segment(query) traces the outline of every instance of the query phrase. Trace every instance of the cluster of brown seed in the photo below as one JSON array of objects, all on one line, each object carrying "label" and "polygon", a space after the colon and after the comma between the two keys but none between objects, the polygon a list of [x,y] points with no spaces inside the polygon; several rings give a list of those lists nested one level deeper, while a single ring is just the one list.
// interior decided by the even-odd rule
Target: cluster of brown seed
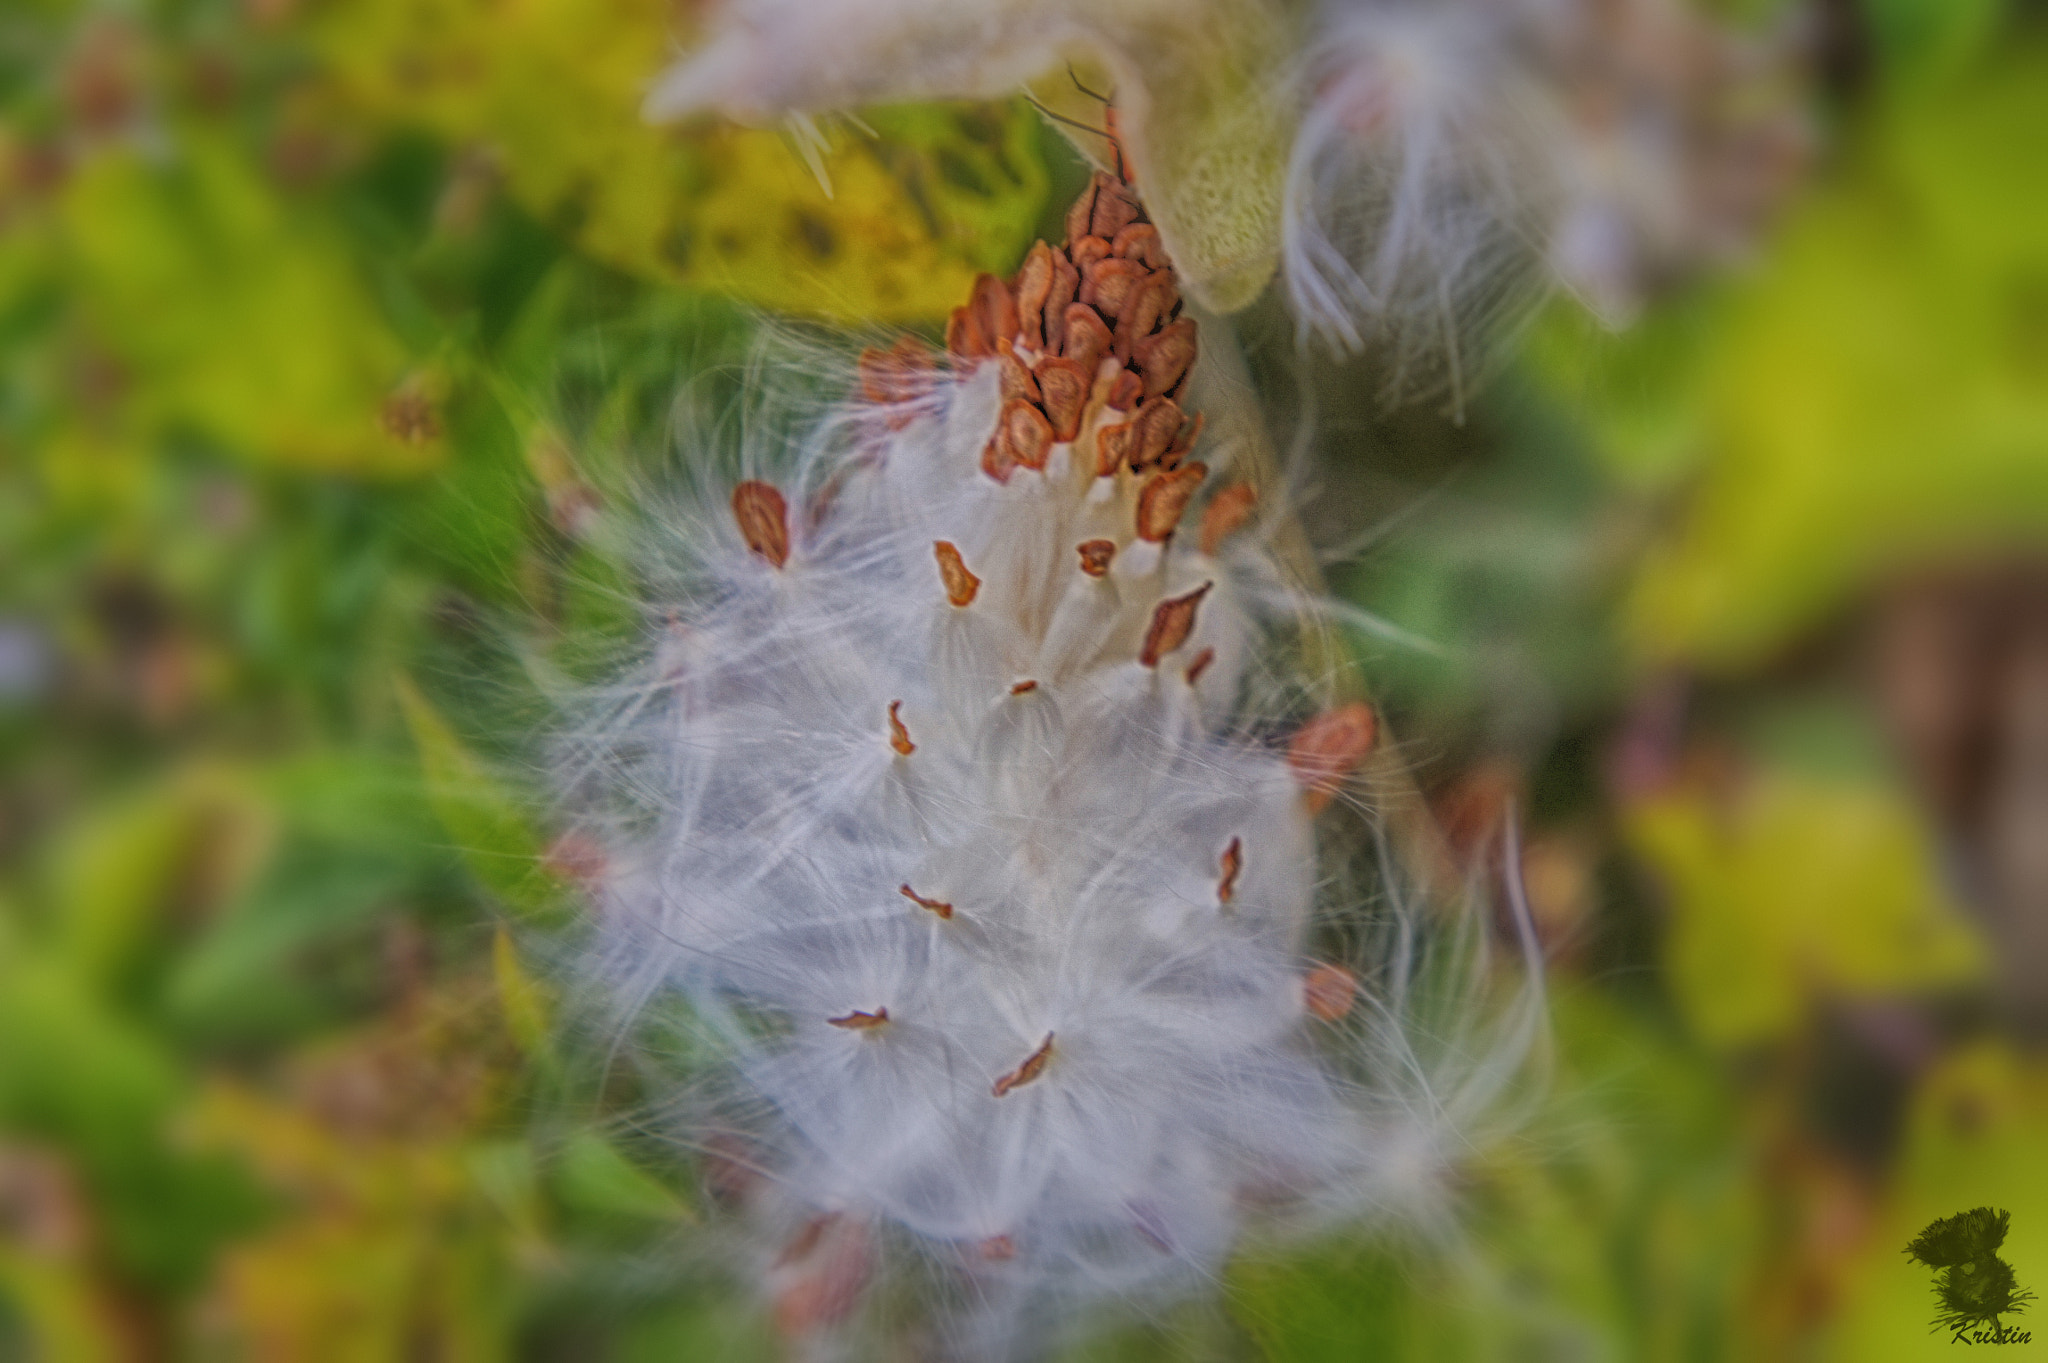
[{"label": "cluster of brown seed", "polygon": [[[1069,211],[1065,245],[1035,244],[1012,281],[985,274],[976,279],[970,301],[950,315],[945,344],[956,366],[965,370],[992,359],[1002,363],[1003,413],[980,461],[984,471],[1001,483],[1021,468],[1044,469],[1053,445],[1080,437],[1093,396],[1117,419],[1101,421],[1095,434],[1096,473],[1178,469],[1200,428],[1199,419],[1190,421],[1180,405],[1197,352],[1196,324],[1181,314],[1182,299],[1156,230],[1128,186],[1099,171]],[[891,405],[918,395],[930,381],[931,362],[913,342],[861,357],[863,391],[874,402]],[[1164,539],[1167,496],[1163,496],[1146,538]],[[1175,520],[1201,478],[1179,479]]]}]

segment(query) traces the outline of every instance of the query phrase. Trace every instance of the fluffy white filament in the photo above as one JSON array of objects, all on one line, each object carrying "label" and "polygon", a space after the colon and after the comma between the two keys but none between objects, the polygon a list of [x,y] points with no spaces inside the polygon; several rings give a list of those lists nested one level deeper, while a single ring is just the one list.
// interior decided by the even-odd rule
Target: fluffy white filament
[{"label": "fluffy white filament", "polygon": [[1388,352],[1390,388],[1442,387],[1459,403],[1473,376],[1467,351],[1555,280],[1612,325],[1629,320],[1653,288],[1692,267],[1738,255],[1804,163],[1808,142],[1804,121],[1785,91],[1788,49],[1741,43],[1679,0],[1321,0],[1300,64],[1301,122],[1291,150],[1282,231],[1286,286],[1301,326],[1348,350],[1374,345]]},{"label": "fluffy white filament", "polygon": [[[1242,487],[1192,461],[1191,426],[1143,451],[1127,428],[1187,390],[1169,309],[1119,355],[1101,354],[1070,440],[1017,444],[1017,365],[1049,377],[1063,360],[1029,308],[996,357],[978,332],[949,373],[898,350],[863,372],[884,399],[839,402],[809,429],[751,450],[752,468],[665,529],[684,569],[655,609],[660,639],[643,678],[616,693],[577,761],[610,795],[599,899],[603,981],[627,1010],[674,1014],[693,1080],[680,1114],[763,1236],[754,1265],[785,1329],[811,1334],[855,1317],[888,1271],[915,1264],[966,1354],[1021,1349],[1048,1302],[1188,1284],[1214,1271],[1257,1207],[1327,1219],[1425,1196],[1459,1123],[1487,1101],[1512,1058],[1460,1056],[1456,1027],[1438,1041],[1480,1081],[1444,1090],[1410,1043],[1407,920],[1385,941],[1351,918],[1352,971],[1309,957],[1323,887],[1314,821],[1370,742],[1371,714],[1357,704],[1320,716],[1261,611],[1286,594]],[[1079,248],[1088,299],[1125,259]],[[1171,286],[1139,222],[1116,239]],[[1015,327],[1009,291],[991,279],[976,302]],[[1111,186],[1093,223],[1130,221]],[[1192,505],[1161,507],[1162,490],[1199,489]],[[1066,360],[1088,334],[1068,320]]]}]

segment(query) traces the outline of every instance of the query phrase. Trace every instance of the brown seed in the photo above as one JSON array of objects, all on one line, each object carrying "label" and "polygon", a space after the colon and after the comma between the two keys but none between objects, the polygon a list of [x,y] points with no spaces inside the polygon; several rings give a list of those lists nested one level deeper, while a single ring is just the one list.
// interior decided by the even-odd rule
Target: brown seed
[{"label": "brown seed", "polygon": [[1006,284],[994,275],[982,272],[975,280],[970,304],[981,323],[982,330],[992,348],[999,342],[1014,339],[1020,326],[1017,305]]},{"label": "brown seed", "polygon": [[1069,244],[1077,242],[1088,235],[1100,186],[1100,177],[1092,177],[1090,182],[1082,191],[1068,211],[1065,222],[1066,240]]},{"label": "brown seed", "polygon": [[1219,903],[1227,904],[1233,901],[1237,881],[1242,871],[1243,859],[1241,839],[1234,836],[1220,858],[1220,877],[1217,892]]},{"label": "brown seed", "polygon": [[1098,477],[1110,476],[1122,465],[1133,433],[1131,422],[1126,421],[1112,426],[1099,427],[1096,432],[1096,445],[1097,449],[1096,472]]},{"label": "brown seed", "polygon": [[942,919],[950,919],[954,912],[954,907],[951,903],[924,897],[915,893],[909,884],[904,884],[899,887],[899,893],[923,908],[932,912]]},{"label": "brown seed", "polygon": [[1256,491],[1248,484],[1234,484],[1218,491],[1211,499],[1203,514],[1200,533],[1200,546],[1202,554],[1213,555],[1223,540],[1240,528],[1249,520],[1257,500]]},{"label": "brown seed", "polygon": [[1034,679],[1026,679],[1013,684],[1009,691],[1012,696],[1019,696],[1028,694],[1038,689],[1039,683]]},{"label": "brown seed", "polygon": [[1137,537],[1147,542],[1162,543],[1174,532],[1182,515],[1208,471],[1202,463],[1190,463],[1180,468],[1154,475],[1140,491],[1136,512]]},{"label": "brown seed", "polygon": [[1142,383],[1138,375],[1126,369],[1117,373],[1105,401],[1105,405],[1121,412],[1127,412],[1138,406],[1142,398]]},{"label": "brown seed", "polygon": [[1144,667],[1155,667],[1161,658],[1182,646],[1192,632],[1199,603],[1213,587],[1213,583],[1204,583],[1201,587],[1180,597],[1164,600],[1156,607],[1144,640],[1139,660]]},{"label": "brown seed", "polygon": [[1020,341],[1029,349],[1038,350],[1044,347],[1045,306],[1054,282],[1053,250],[1041,240],[1034,244],[1018,272],[1014,289],[1018,315]]},{"label": "brown seed", "polygon": [[1110,241],[1100,237],[1088,236],[1074,242],[1067,250],[1070,258],[1084,280],[1093,266],[1110,255]]},{"label": "brown seed", "polygon": [[1303,980],[1304,1007],[1315,1017],[1324,1021],[1337,1021],[1348,1014],[1354,1001],[1357,985],[1356,977],[1340,966],[1323,962],[1307,972]]},{"label": "brown seed", "polygon": [[1090,222],[1090,234],[1106,238],[1112,238],[1139,216],[1139,206],[1122,186],[1101,172],[1096,172],[1097,191]]},{"label": "brown seed", "polygon": [[1144,267],[1135,262],[1111,257],[1096,262],[1084,270],[1078,301],[1092,306],[1105,317],[1114,320],[1120,315],[1146,275]]},{"label": "brown seed", "polygon": [[956,364],[964,369],[993,354],[993,341],[987,334],[982,319],[971,306],[956,307],[950,314],[946,331],[946,347]]},{"label": "brown seed", "polygon": [[1057,357],[1048,357],[1039,361],[1034,371],[1042,405],[1052,423],[1056,441],[1071,441],[1078,436],[1093,376],[1078,361]]},{"label": "brown seed", "polygon": [[1131,359],[1143,377],[1145,397],[1152,398],[1171,391],[1190,370],[1198,352],[1197,329],[1193,318],[1183,318],[1134,343]]},{"label": "brown seed", "polygon": [[1053,280],[1044,305],[1044,349],[1047,354],[1061,354],[1065,335],[1065,312],[1077,296],[1080,278],[1079,271],[1064,251],[1054,251],[1052,256]]},{"label": "brown seed", "polygon": [[1041,471],[1045,466],[1053,440],[1053,429],[1045,415],[1032,403],[1019,399],[1006,404],[1002,410],[997,431],[984,451],[981,466],[983,471],[1000,483],[1005,483],[1018,466]]},{"label": "brown seed", "polygon": [[934,366],[929,348],[917,337],[905,336],[888,349],[868,348],[859,356],[857,371],[863,396],[867,401],[879,405],[891,405],[913,400],[930,391],[934,381]]},{"label": "brown seed", "polygon": [[840,1219],[840,1213],[828,1213],[812,1219],[804,1225],[783,1249],[775,1260],[775,1266],[780,1267],[807,1258],[818,1245],[826,1230]]},{"label": "brown seed", "polygon": [[1115,542],[1107,539],[1093,539],[1077,545],[1081,570],[1090,577],[1101,578],[1106,574],[1113,560],[1116,550]]},{"label": "brown seed", "polygon": [[[1205,425],[1206,413],[1196,413],[1192,420],[1184,425],[1161,459],[1162,465],[1169,468],[1178,467],[1199,436]],[[1178,404],[1178,397],[1170,399]]]},{"label": "brown seed", "polygon": [[[860,351],[860,395],[878,407],[893,407],[919,399],[931,391],[935,380],[932,353],[916,336],[906,336],[888,350],[869,349]],[[892,410],[887,419],[889,430],[901,430],[913,420],[913,413]]]},{"label": "brown seed", "polygon": [[789,551],[786,502],[779,490],[763,481],[748,480],[736,485],[731,501],[736,522],[749,549],[765,558],[778,569],[785,565]]},{"label": "brown seed", "polygon": [[1114,352],[1120,361],[1128,366],[1133,362],[1137,346],[1152,335],[1155,327],[1165,314],[1168,301],[1174,295],[1169,272],[1161,271],[1140,279],[1123,305],[1114,331]]},{"label": "brown seed", "polygon": [[982,1260],[995,1262],[1006,1261],[1015,1257],[1016,1247],[1013,1238],[1004,1234],[988,1237],[977,1243],[976,1252]]},{"label": "brown seed", "polygon": [[935,541],[934,549],[940,573],[949,600],[954,607],[965,607],[974,601],[981,580],[966,568],[960,552],[951,541]]},{"label": "brown seed", "polygon": [[997,352],[1000,369],[1000,395],[1005,402],[1020,399],[1036,403],[1041,399],[1040,389],[1031,371],[1017,355],[1014,345],[1006,338],[997,342]]},{"label": "brown seed", "polygon": [[1049,1060],[1055,1035],[1049,1032],[1043,1041],[1018,1067],[996,1079],[993,1085],[993,1096],[1001,1097],[1018,1087],[1034,1080],[1042,1074]]},{"label": "brown seed", "polygon": [[1289,743],[1288,761],[1299,783],[1304,787],[1310,813],[1319,812],[1329,804],[1340,784],[1364,761],[1376,738],[1376,716],[1369,704],[1353,702],[1307,721]]},{"label": "brown seed", "polygon": [[1117,233],[1112,241],[1112,254],[1118,257],[1136,260],[1150,268],[1157,268],[1167,263],[1157,228],[1145,223],[1132,223]]},{"label": "brown seed", "polygon": [[889,1022],[889,1014],[886,1007],[877,1007],[873,1012],[853,1011],[844,1016],[827,1019],[829,1025],[850,1030],[872,1030]]},{"label": "brown seed", "polygon": [[1185,671],[1185,679],[1190,686],[1194,686],[1215,658],[1215,648],[1206,646],[1192,659]]},{"label": "brown seed", "polygon": [[1172,446],[1183,425],[1186,416],[1172,398],[1158,397],[1142,403],[1132,420],[1133,434],[1125,454],[1132,469],[1142,469],[1161,460]]},{"label": "brown seed", "polygon": [[1065,312],[1063,355],[1079,364],[1092,380],[1101,358],[1112,350],[1113,336],[1093,307],[1078,302],[1068,305]]},{"label": "brown seed", "polygon": [[907,757],[915,751],[915,744],[911,741],[907,728],[900,719],[899,711],[903,701],[898,700],[891,702],[888,708],[888,722],[891,746],[898,755]]}]

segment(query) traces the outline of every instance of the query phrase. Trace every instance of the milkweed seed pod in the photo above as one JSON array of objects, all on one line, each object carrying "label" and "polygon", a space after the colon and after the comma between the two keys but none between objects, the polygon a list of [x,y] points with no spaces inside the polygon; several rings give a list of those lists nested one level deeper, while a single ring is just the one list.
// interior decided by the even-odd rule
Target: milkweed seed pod
[{"label": "milkweed seed pod", "polygon": [[[1130,168],[1190,298],[1215,312],[1251,304],[1279,268],[1300,328],[1343,350],[1373,350],[1390,397],[1446,391],[1460,402],[1494,335],[1556,284],[1610,322],[1626,321],[1651,291],[1690,270],[1739,256],[1803,170],[1810,146],[1794,32],[1741,39],[1682,0],[1088,0],[725,0],[711,8],[705,43],[660,81],[647,105],[657,118],[710,109],[748,120],[822,113],[900,98],[999,97],[1025,87],[1098,164]],[[1076,67],[1116,100],[1115,148],[1098,132],[1105,114]]]},{"label": "milkweed seed pod", "polygon": [[[662,1053],[684,1058],[666,1118],[753,1235],[750,1263],[782,1329],[807,1338],[869,1326],[914,1282],[928,1328],[964,1357],[1030,1353],[1062,1303],[1199,1285],[1254,1219],[1339,1220],[1419,1195],[1448,1156],[1449,1130],[1512,1062],[1475,1046],[1451,1089],[1427,1088],[1403,1027],[1412,1021],[1411,922],[1382,902],[1376,921],[1328,898],[1338,881],[1318,855],[1318,814],[1358,807],[1358,774],[1378,739],[1373,710],[1332,697],[1285,643],[1303,617],[1267,547],[1272,523],[1187,409],[1199,342],[1153,227],[1128,185],[1099,174],[1070,212],[1062,246],[1036,245],[1011,281],[984,276],[948,324],[944,357],[911,340],[861,355],[850,396],[787,445],[764,449],[670,551],[688,560],[680,581],[649,606],[660,639],[643,674],[607,694],[564,765],[588,806],[599,981],[624,1015],[659,1019]],[[1341,910],[1346,956],[1318,960],[1318,923]]]},{"label": "milkweed seed pod", "polygon": [[1090,90],[1114,94],[1122,157],[1146,193],[1150,215],[1190,297],[1212,309],[1235,310],[1255,299],[1275,272],[1288,123],[1281,78],[1291,49],[1293,20],[1280,0],[721,0],[710,7],[703,42],[656,83],[646,106],[651,117],[667,119],[707,110],[749,122],[828,113],[905,99],[1006,98],[1025,88],[1076,137],[1082,152],[1107,167],[1113,159],[1102,136],[1104,105]]}]

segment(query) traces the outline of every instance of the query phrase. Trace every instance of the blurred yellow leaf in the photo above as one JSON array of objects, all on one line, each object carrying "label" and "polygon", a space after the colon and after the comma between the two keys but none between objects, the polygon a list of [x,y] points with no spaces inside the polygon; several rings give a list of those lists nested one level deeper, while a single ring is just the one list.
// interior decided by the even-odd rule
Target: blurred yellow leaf
[{"label": "blurred yellow leaf", "polygon": [[[1947,1338],[1930,1334],[1935,1307],[1931,1271],[1902,1254],[1906,1243],[1933,1220],[1987,1205],[2011,1211],[2013,1220],[1998,1255],[2013,1267],[2019,1286],[2048,1301],[2048,1100],[2048,1066],[1996,1043],[1984,1043],[1948,1058],[1922,1085],[1909,1116],[1903,1156],[1888,1192],[1885,1211],[1848,1285],[1839,1324],[1818,1358],[1854,1363],[1921,1360],[1953,1347]],[[2034,1345],[2007,1349],[2008,1356],[2031,1357],[2048,1337],[2048,1318],[2039,1302],[2003,1323],[2032,1332]]]},{"label": "blurred yellow leaf", "polygon": [[82,164],[63,190],[64,230],[95,344],[106,349],[125,378],[110,387],[115,408],[147,429],[192,424],[257,461],[374,476],[406,476],[439,464],[444,450],[413,360],[381,318],[331,221],[288,207],[235,148],[194,130],[181,138],[177,158],[160,166],[128,152],[106,152]]},{"label": "blurred yellow leaf", "polygon": [[1671,919],[1665,961],[1671,991],[1698,1035],[1712,1046],[1733,1047],[1779,1038],[1796,1029],[1816,997],[1896,994],[1966,982],[1981,968],[1981,947],[1938,882],[1925,830],[1904,798],[1882,787],[1766,772],[1721,799],[1699,788],[1684,788],[1638,805],[1628,818],[1628,839],[1660,875],[1669,893]]},{"label": "blurred yellow leaf", "polygon": [[585,252],[640,275],[727,291],[765,307],[848,321],[894,323],[936,319],[962,301],[977,270],[1012,270],[1023,253],[1047,193],[1037,116],[1022,106],[933,106],[877,111],[868,117],[879,139],[838,128],[796,134],[727,127],[674,131],[649,126],[639,112],[645,88],[675,47],[669,0],[370,0],[320,11],[315,35],[344,95],[377,120],[422,128],[490,155],[516,199],[533,214],[565,228]]},{"label": "blurred yellow leaf", "polygon": [[1893,109],[1854,151],[1844,175],[1805,206],[1770,263],[1709,345],[1700,389],[1709,458],[1683,524],[1652,556],[1637,586],[1630,619],[1640,651],[1654,658],[1682,657],[1729,669],[1751,663],[1876,575],[1933,556],[1970,556],[2040,545],[2048,534],[2048,175],[2048,56],[2037,50],[2014,57],[1964,88]]}]

